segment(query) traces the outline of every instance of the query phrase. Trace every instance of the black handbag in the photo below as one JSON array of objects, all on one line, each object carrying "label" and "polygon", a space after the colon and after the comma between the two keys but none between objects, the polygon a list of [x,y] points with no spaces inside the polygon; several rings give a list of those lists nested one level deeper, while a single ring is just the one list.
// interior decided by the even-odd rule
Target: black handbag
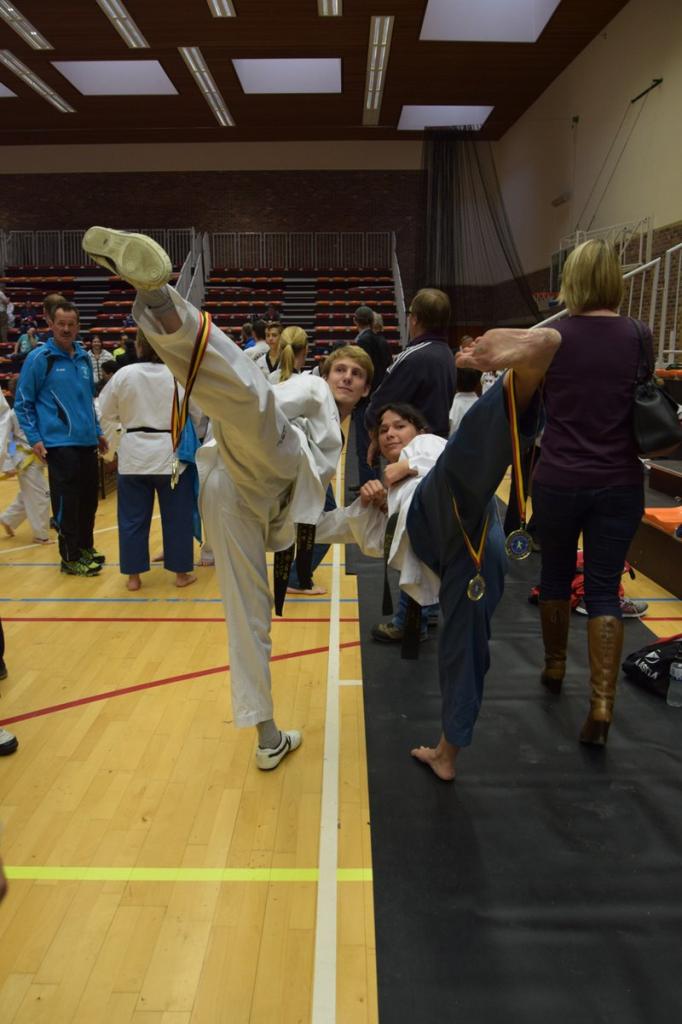
[{"label": "black handbag", "polygon": [[662,453],[682,442],[682,424],[678,418],[677,403],[655,380],[653,360],[649,356],[645,342],[641,322],[631,318],[638,335],[640,346],[640,359],[634,394],[633,419],[633,427],[637,449],[641,455]]}]

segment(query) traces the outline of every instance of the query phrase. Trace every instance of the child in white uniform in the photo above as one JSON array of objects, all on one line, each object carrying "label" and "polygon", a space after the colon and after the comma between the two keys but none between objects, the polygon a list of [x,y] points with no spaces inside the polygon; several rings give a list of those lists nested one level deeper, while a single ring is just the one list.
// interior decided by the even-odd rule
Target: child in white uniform
[{"label": "child in white uniform", "polygon": [[49,529],[50,510],[49,491],[46,484],[43,465],[33,452],[13,410],[9,408],[4,396],[0,391],[0,464],[3,478],[18,476],[19,490],[13,503],[0,514],[0,523],[8,536],[12,537],[19,526],[28,518],[33,531],[33,542],[43,544],[50,544]]}]

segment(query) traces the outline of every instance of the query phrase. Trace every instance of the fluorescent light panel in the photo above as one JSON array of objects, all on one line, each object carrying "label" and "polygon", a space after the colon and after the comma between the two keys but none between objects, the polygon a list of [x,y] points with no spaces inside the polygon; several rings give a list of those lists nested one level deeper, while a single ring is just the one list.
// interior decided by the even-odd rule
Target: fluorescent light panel
[{"label": "fluorescent light panel", "polygon": [[561,1],[558,0],[478,0],[428,0],[419,40],[429,41],[536,42]]},{"label": "fluorescent light panel", "polygon": [[42,35],[21,13],[9,0],[0,0],[0,17],[26,42],[34,49],[39,50],[53,49],[52,45]]},{"label": "fluorescent light panel", "polygon": [[370,24],[363,119],[363,125],[378,125],[384,88],[386,72],[390,50],[394,16],[372,16]]},{"label": "fluorescent light panel", "polygon": [[219,124],[223,127],[235,125],[234,121],[198,47],[180,47],[179,51]]},{"label": "fluorescent light panel", "polygon": [[0,98],[6,98],[15,97],[16,99],[16,94],[9,89],[0,82]]},{"label": "fluorescent light panel", "polygon": [[41,96],[63,113],[73,113],[76,111],[66,101],[29,68],[8,50],[0,50],[0,62],[4,65]]},{"label": "fluorescent light panel", "polygon": [[342,0],[318,0],[318,14],[322,17],[337,17],[342,15]]},{"label": "fluorescent light panel", "polygon": [[129,48],[147,48],[150,46],[125,7],[119,0],[97,0],[98,5]]},{"label": "fluorescent light panel", "polygon": [[155,60],[123,60],[117,61],[90,60],[86,61],[52,61],[53,65],[82,95],[176,95],[177,90],[159,62]]},{"label": "fluorescent light panel", "polygon": [[470,128],[478,131],[483,125],[493,110],[492,106],[477,105],[473,106],[453,105],[435,105],[431,106],[419,105],[403,105],[397,130],[414,131],[421,131],[426,128],[443,127]]},{"label": "fluorescent light panel", "polygon": [[318,94],[341,93],[341,58],[309,58],[279,59],[233,59],[233,65],[245,94]]},{"label": "fluorescent light panel", "polygon": [[236,13],[233,5],[232,0],[207,0],[210,11],[213,17],[235,17]]}]

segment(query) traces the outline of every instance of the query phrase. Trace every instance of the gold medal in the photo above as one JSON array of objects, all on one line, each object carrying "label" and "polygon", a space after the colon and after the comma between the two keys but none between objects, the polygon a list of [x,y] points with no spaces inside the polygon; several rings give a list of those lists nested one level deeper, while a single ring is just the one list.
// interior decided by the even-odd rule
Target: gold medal
[{"label": "gold medal", "polygon": [[531,554],[532,548],[532,539],[530,534],[523,527],[510,533],[505,540],[505,548],[508,556],[514,560],[523,561]]},{"label": "gold medal", "polygon": [[484,597],[486,589],[485,579],[479,572],[475,576],[470,579],[467,588],[467,597],[474,602],[478,602]]}]

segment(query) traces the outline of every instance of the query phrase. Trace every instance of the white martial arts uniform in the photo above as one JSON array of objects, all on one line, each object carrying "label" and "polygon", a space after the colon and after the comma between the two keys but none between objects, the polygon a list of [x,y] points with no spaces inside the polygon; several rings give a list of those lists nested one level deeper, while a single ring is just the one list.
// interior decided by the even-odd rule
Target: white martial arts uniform
[{"label": "white martial arts uniform", "polygon": [[[213,325],[192,395],[211,420],[214,438],[197,453],[197,465],[201,484],[200,509],[213,552],[229,630],[229,650],[234,721],[237,726],[252,726],[273,718],[269,661],[272,600],[266,568],[266,551],[286,550],[294,541],[294,523],[316,523],[324,506],[326,487],[334,472],[343,447],[338,411],[325,380],[301,374],[273,389],[253,361]],[[172,289],[168,289],[183,324],[173,335],[164,333],[150,311],[137,299],[133,313],[154,348],[179,380],[186,381],[189,361],[198,326],[198,313]]]},{"label": "white martial arts uniform", "polygon": [[449,414],[449,436],[451,436],[458,428],[462,420],[473,404],[477,401],[479,396],[473,392],[460,392],[455,394]]},{"label": "white martial arts uniform", "polygon": [[406,527],[407,514],[416,488],[433,467],[447,444],[444,438],[430,434],[416,436],[402,451],[399,459],[406,460],[417,475],[406,477],[388,490],[388,514],[383,513],[374,506],[363,507],[359,497],[350,506],[323,513],[316,530],[316,543],[355,543],[370,557],[384,558],[384,537],[388,518],[397,512],[398,517],[387,564],[400,573],[399,587],[423,607],[437,603],[440,586],[440,578],[415,555],[410,543]]},{"label": "white martial arts uniform", "polygon": [[[49,540],[50,501],[43,465],[33,452],[13,410],[12,411],[0,391],[0,464],[4,472],[16,471],[19,485],[19,491],[13,503],[0,514],[0,521],[14,531],[28,518],[35,538],[39,540]],[[13,454],[9,457],[7,450],[12,437],[16,446]]]}]

